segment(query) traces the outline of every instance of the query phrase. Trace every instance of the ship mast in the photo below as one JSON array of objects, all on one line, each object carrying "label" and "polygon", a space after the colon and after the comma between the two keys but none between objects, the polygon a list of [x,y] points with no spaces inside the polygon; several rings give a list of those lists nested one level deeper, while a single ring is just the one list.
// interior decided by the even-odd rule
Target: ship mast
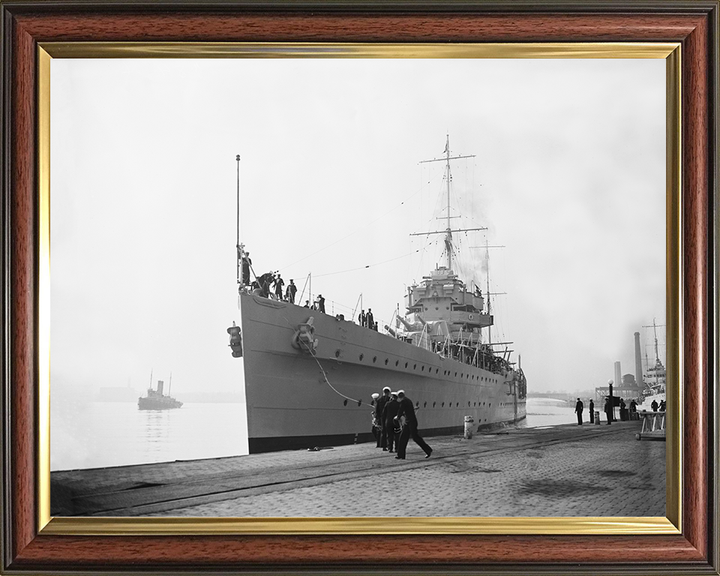
[{"label": "ship mast", "polygon": [[[487,314],[492,316],[492,311],[490,294],[489,267],[489,247],[487,237],[486,239],[485,247],[486,249],[486,286],[487,308]],[[488,343],[492,345],[491,326],[490,324],[488,327]]]},{"label": "ship mast", "polygon": [[[654,332],[654,348],[656,357],[655,372],[655,382],[657,386],[659,381],[658,367],[660,363],[659,354],[658,340],[657,335],[657,328],[665,326],[666,325],[657,325],[654,317],[652,327]],[[645,328],[649,328],[652,326],[643,326]]]},{"label": "ship mast", "polygon": [[237,182],[236,205],[236,278],[237,284],[241,284],[241,264],[243,247],[240,243],[240,155],[236,155],[237,169]]},{"label": "ship mast", "polygon": [[427,235],[432,234],[445,234],[445,249],[447,253],[447,269],[452,272],[452,261],[453,245],[452,232],[460,232],[486,230],[488,229],[485,227],[462,229],[452,229],[450,222],[451,218],[457,218],[460,216],[451,216],[450,209],[450,204],[451,188],[450,184],[452,179],[450,163],[451,160],[465,159],[475,157],[475,155],[465,155],[451,156],[449,142],[449,133],[446,137],[446,146],[444,152],[444,157],[422,161],[419,163],[441,162],[445,162],[446,193],[447,197],[446,208],[447,212],[445,218],[447,222],[445,230],[411,234],[411,236]]}]

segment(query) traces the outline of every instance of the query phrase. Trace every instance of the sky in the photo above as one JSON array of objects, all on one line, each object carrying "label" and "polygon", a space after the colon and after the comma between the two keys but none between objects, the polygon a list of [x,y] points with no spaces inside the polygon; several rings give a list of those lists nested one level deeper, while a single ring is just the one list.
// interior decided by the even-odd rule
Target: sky
[{"label": "sky", "polygon": [[441,235],[409,236],[444,229],[444,164],[419,162],[441,157],[448,137],[452,155],[474,155],[452,164],[453,226],[489,228],[486,232],[457,233],[460,276],[485,288],[489,280],[495,322],[493,340],[513,341],[514,359],[520,354],[530,392],[589,390],[614,378],[614,361],[621,361],[623,373],[634,373],[634,332],[638,331],[652,360],[651,332],[642,326],[665,323],[665,62],[661,60],[306,59],[118,60],[53,59],[51,75],[51,395],[64,396],[111,386],[147,387],[152,369],[155,380],[172,375],[173,392],[241,392],[240,361],[231,358],[226,328],[238,319],[235,258],[237,175],[236,155],[240,155],[240,235],[258,274],[272,270],[294,279],[300,292],[324,295],[328,312],[350,316],[359,304],[372,310],[381,327],[390,320],[409,286],[443,261]]}]

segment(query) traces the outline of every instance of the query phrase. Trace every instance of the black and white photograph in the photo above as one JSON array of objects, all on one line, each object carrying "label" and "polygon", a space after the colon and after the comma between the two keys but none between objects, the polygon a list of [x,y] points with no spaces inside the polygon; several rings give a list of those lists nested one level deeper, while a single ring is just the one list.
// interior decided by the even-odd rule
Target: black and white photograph
[{"label": "black and white photograph", "polygon": [[666,331],[667,287],[666,62],[662,59],[320,58],[258,57],[211,59],[54,59],[51,64],[50,193],[50,423],[51,509],[52,516],[280,518],[435,517],[656,517],[666,516]]}]

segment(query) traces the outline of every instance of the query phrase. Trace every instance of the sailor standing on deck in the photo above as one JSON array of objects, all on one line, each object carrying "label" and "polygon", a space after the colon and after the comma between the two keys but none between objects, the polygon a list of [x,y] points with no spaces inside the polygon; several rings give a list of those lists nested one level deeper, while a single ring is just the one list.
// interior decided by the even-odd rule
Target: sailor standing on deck
[{"label": "sailor standing on deck", "polygon": [[282,301],[283,299],[283,291],[284,281],[278,273],[274,280],[275,293],[277,300]]},{"label": "sailor standing on deck", "polygon": [[295,296],[297,291],[297,287],[294,283],[294,279],[290,279],[289,283],[286,290],[286,298],[289,303],[294,304]]},{"label": "sailor standing on deck", "polygon": [[371,308],[369,308],[367,313],[366,316],[366,321],[365,326],[373,330],[374,326],[374,317]]},{"label": "sailor standing on deck", "polygon": [[387,450],[386,443],[385,429],[383,425],[384,417],[384,410],[386,405],[390,400],[390,395],[391,389],[388,387],[383,387],[383,394],[376,402],[376,414],[381,427],[381,433],[377,439],[377,447],[382,447],[385,451]]},{"label": "sailor standing on deck", "polygon": [[428,459],[432,452],[432,448],[421,438],[418,432],[418,423],[412,401],[405,395],[403,389],[398,392],[398,399],[400,405],[397,418],[405,417],[405,424],[403,428],[398,442],[396,459],[405,459],[406,455],[406,450],[409,439],[411,438],[422,448]]},{"label": "sailor standing on deck", "polygon": [[245,287],[250,285],[250,268],[252,263],[249,252],[244,252],[241,257],[242,263],[242,283]]},{"label": "sailor standing on deck", "polygon": [[578,425],[582,425],[582,414],[584,407],[584,406],[580,398],[577,398],[577,402],[576,404],[575,411],[577,415]]}]

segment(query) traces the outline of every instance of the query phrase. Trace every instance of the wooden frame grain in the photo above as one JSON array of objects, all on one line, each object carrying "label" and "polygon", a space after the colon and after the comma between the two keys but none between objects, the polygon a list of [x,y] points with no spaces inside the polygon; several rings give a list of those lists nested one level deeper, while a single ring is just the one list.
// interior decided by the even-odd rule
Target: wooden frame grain
[{"label": "wooden frame grain", "polygon": [[[10,573],[132,571],[329,572],[637,573],[718,574],[718,541],[717,252],[717,151],[718,1],[600,2],[533,4],[523,2],[375,2],[188,2],[153,0],[131,2],[10,0],[2,3],[2,82],[0,86],[2,122],[0,182],[2,203],[2,410],[5,417],[2,429],[2,571]],[[38,42],[139,41],[168,42],[564,42],[631,41],[680,42],[682,46],[682,175],[683,315],[683,421],[684,425],[682,531],[680,535],[592,536],[504,536],[500,535],[410,536],[56,536],[38,533],[37,463],[38,285],[37,116]]]}]

